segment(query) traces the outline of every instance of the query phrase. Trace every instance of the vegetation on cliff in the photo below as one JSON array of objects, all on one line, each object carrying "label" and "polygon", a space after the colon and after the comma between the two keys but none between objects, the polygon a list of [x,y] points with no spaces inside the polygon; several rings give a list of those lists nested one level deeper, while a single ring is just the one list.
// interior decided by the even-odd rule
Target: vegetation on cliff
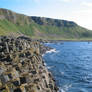
[{"label": "vegetation on cliff", "polygon": [[33,38],[42,39],[40,38],[45,39],[61,40],[65,40],[69,39],[71,40],[80,39],[91,39],[92,37],[92,31],[89,30],[82,27],[71,21],[62,20],[56,19],[46,18],[42,17],[28,16],[21,14],[16,13],[6,9],[0,9],[0,35],[8,35],[12,34],[16,35],[20,35],[22,34],[30,36]]}]

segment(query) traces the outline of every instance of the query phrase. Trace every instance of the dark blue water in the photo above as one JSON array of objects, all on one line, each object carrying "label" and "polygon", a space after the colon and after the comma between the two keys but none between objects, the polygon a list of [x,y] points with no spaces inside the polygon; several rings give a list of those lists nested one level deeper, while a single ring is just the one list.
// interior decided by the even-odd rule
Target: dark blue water
[{"label": "dark blue water", "polygon": [[56,49],[56,52],[48,53],[45,54],[43,58],[44,58],[46,63],[49,68],[48,69],[53,73],[54,77],[56,80],[57,84],[60,88],[60,91],[58,92],[92,92],[92,42],[88,43],[89,42],[64,42],[63,44],[61,43],[56,43],[44,44],[47,46],[52,47]]}]

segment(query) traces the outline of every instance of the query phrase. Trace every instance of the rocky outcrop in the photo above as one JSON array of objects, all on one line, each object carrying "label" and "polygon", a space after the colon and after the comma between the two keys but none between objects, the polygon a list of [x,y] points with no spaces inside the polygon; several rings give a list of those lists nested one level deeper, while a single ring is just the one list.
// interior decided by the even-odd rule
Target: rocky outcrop
[{"label": "rocky outcrop", "polygon": [[57,88],[55,84],[55,82],[51,74],[46,68],[43,61],[42,56],[40,52],[41,51],[40,49],[41,47],[40,42],[36,41],[32,41],[32,40],[28,38],[28,39],[23,38],[19,37],[18,38],[3,36],[1,37],[0,38],[0,92],[57,92]]}]

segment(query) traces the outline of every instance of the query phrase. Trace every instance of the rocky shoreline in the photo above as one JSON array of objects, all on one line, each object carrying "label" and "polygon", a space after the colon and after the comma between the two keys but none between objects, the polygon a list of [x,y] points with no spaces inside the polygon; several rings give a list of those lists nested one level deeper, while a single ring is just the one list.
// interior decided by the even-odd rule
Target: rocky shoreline
[{"label": "rocky shoreline", "polygon": [[0,36],[0,92],[57,92],[58,90],[57,86],[56,86],[54,78],[52,76],[51,72],[49,72],[44,64],[44,62],[42,58],[42,54],[46,52],[46,50],[50,50],[50,48],[46,47],[44,47],[41,43],[40,45],[40,41],[33,40],[29,38],[25,37],[16,37],[18,38],[4,36]]}]

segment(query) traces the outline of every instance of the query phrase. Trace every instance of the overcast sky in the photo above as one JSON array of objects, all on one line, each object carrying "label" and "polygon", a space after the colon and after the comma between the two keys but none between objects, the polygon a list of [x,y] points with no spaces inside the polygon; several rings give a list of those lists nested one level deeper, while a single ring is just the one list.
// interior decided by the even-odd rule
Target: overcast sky
[{"label": "overcast sky", "polygon": [[63,19],[67,20],[74,21],[80,25],[87,28],[92,30],[92,0],[0,0],[0,8],[6,8],[12,10],[16,12],[21,13],[32,16],[38,16],[47,17],[54,18]]}]

